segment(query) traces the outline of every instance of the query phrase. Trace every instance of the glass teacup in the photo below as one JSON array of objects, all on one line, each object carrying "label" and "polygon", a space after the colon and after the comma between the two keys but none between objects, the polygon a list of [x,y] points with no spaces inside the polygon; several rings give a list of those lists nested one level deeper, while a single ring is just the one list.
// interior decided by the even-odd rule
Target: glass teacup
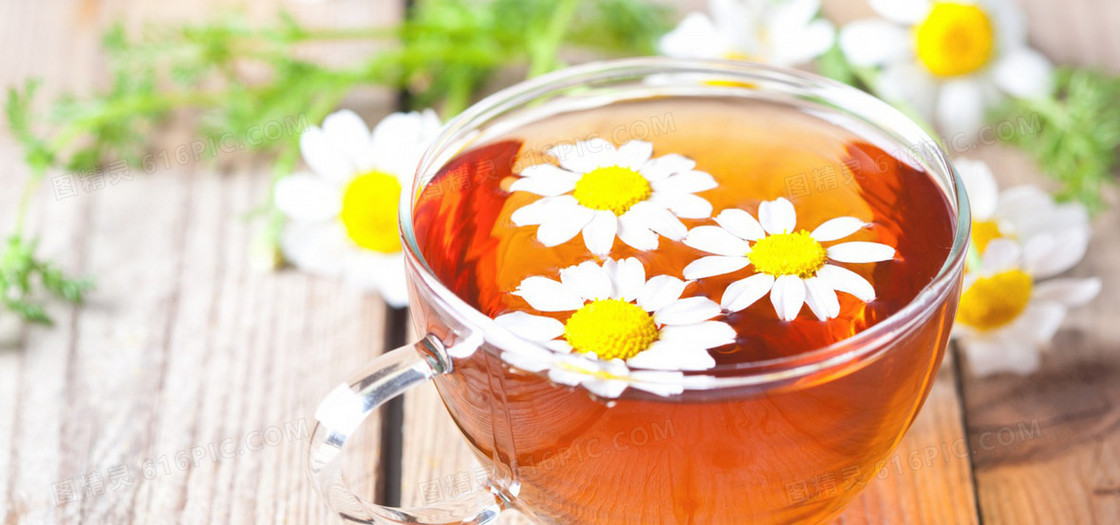
[{"label": "glass teacup", "polygon": [[[414,324],[423,339],[377,358],[355,383],[340,385],[320,406],[310,452],[311,475],[333,509],[346,519],[374,523],[487,523],[506,508],[516,508],[541,523],[816,523],[838,513],[866,484],[909,427],[927,395],[943,355],[957,303],[970,222],[962,185],[944,154],[920,128],[888,105],[852,88],[802,73],[739,62],[647,58],[589,64],[543,76],[488,97],[448,124],[419,167],[412,191],[402,196],[401,224]],[[930,275],[905,303],[870,321],[850,335],[823,346],[779,356],[718,364],[712,368],[680,374],[628,373],[628,388],[610,393],[550,377],[548,368],[521,365],[556,353],[495,324],[491,295],[501,293],[484,241],[510,227],[487,215],[485,196],[498,194],[508,176],[539,160],[542,145],[503,140],[537,123],[567,115],[607,115],[605,109],[619,104],[687,102],[713,96],[732,104],[769,104],[841,126],[860,139],[871,162],[847,193],[869,193],[876,177],[901,168],[928,178],[929,208],[944,207],[946,234],[944,257],[928,262]],[[342,448],[364,418],[386,400],[428,380],[434,382],[446,406],[489,476],[488,486],[453,502],[425,508],[393,509],[368,503],[350,493],[342,478]],[[640,133],[633,121],[620,124],[606,118],[596,125],[616,147]],[[688,135],[696,124],[677,118],[670,132]],[[544,138],[579,145],[585,129],[576,135]],[[641,133],[655,134],[659,123],[651,121]],[[926,207],[920,196],[905,208]],[[927,228],[903,221],[898,228]],[[802,199],[836,200],[831,194]],[[827,487],[806,482],[829,478]]]}]

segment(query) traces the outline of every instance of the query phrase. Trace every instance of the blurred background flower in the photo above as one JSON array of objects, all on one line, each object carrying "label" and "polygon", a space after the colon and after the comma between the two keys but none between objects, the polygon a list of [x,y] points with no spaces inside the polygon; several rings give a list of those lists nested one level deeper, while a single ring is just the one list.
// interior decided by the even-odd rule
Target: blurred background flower
[{"label": "blurred background flower", "polygon": [[1028,46],[1025,18],[1020,8],[1009,0],[870,0],[871,7],[883,18],[859,20],[842,27],[839,37],[840,48],[854,66],[878,68],[878,74],[870,83],[879,96],[894,103],[906,105],[927,121],[935,123],[946,135],[975,134],[988,112],[1008,94],[1022,99],[1047,96],[1052,84],[1052,66],[1045,57]]}]

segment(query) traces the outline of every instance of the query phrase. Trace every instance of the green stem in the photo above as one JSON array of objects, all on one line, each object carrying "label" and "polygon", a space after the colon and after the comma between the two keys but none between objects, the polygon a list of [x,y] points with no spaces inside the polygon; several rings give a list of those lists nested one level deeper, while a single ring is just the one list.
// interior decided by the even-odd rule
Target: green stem
[{"label": "green stem", "polygon": [[527,77],[531,78],[548,72],[554,69],[557,63],[557,55],[565,34],[569,28],[572,19],[582,0],[563,0],[553,13],[546,28],[541,37],[532,43],[530,47],[530,66]]}]

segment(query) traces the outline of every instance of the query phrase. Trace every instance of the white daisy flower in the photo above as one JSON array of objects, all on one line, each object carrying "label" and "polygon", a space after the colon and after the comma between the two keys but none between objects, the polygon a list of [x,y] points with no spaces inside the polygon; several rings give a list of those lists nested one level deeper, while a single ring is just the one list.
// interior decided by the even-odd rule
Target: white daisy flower
[{"label": "white daisy flower", "polygon": [[587,249],[597,255],[608,255],[616,237],[631,247],[645,251],[657,249],[658,235],[678,241],[688,232],[680,218],[698,219],[711,217],[712,205],[694,193],[714,188],[718,185],[709,173],[694,170],[696,162],[675,153],[652,159],[652,143],[633,140],[617,148],[606,140],[596,138],[550,149],[548,154],[557,158],[560,166],[543,164],[526,167],[509,191],[524,191],[544,197],[518,209],[510,217],[516,226],[539,225],[536,236],[548,248],[565,243],[581,232]]},{"label": "white daisy flower", "polygon": [[[582,384],[602,397],[615,397],[629,385],[666,396],[680,391],[662,384],[665,378],[680,378],[680,370],[705,370],[716,365],[708,350],[735,342],[736,332],[729,324],[710,320],[720,314],[720,306],[705,297],[680,298],[688,282],[663,274],[647,280],[642,263],[633,257],[617,261],[608,258],[601,266],[591,261],[560,270],[560,282],[539,276],[527,277],[513,293],[525,299],[533,309],[543,312],[574,312],[564,321],[520,311],[499,315],[495,321],[521,338],[541,344],[554,352],[503,352],[503,358],[513,366],[530,371],[548,370],[550,379],[563,384]],[[649,369],[631,372],[630,367]]]},{"label": "white daisy flower", "polygon": [[1000,192],[991,170],[983,161],[961,158],[953,161],[965,185],[972,211],[972,242],[982,255],[991,241],[1001,238],[1017,240],[1021,245],[1028,243],[1033,237],[1042,234],[1064,237],[1068,240],[1067,251],[1059,256],[1064,260],[1079,261],[1084,256],[1090,237],[1089,217],[1087,209],[1080,203],[1056,203],[1052,196],[1037,186],[1025,185],[1010,188]]},{"label": "white daisy flower", "polygon": [[846,292],[868,303],[876,297],[875,291],[868,281],[856,273],[828,262],[865,263],[887,261],[895,256],[895,248],[884,244],[871,242],[847,242],[826,247],[822,243],[838,240],[857,232],[869,224],[855,217],[840,217],[826,221],[811,232],[796,229],[796,213],[792,203],[784,198],[760,203],[757,220],[746,211],[735,209],[724,210],[715,219],[719,226],[700,226],[689,231],[684,240],[685,245],[716,255],[703,257],[687,265],[683,272],[686,279],[697,279],[735,272],[749,265],[758,273],[728,285],[721,299],[721,307],[732,312],[743,310],[768,294],[779,318],[786,321],[795,319],[806,303],[819,320],[835,318],[841,311],[836,291]]},{"label": "white daisy flower", "polygon": [[274,195],[276,205],[290,219],[280,243],[285,257],[297,267],[311,273],[329,276],[341,275],[354,284],[365,289],[377,289],[390,306],[401,307],[408,303],[403,262],[398,232],[397,210],[402,188],[409,188],[421,156],[441,127],[435,112],[391,114],[380,122],[372,133],[358,115],[344,109],[326,117],[321,128],[312,126],[299,138],[303,158],[314,173],[296,173],[277,182]]},{"label": "white daisy flower", "polygon": [[1038,281],[1065,271],[1078,262],[1065,257],[1061,240],[1043,234],[1022,247],[1009,239],[997,239],[990,242],[977,271],[966,276],[953,334],[961,343],[973,371],[980,376],[1006,371],[1027,374],[1037,369],[1040,359],[1039,353],[1051,340],[1061,325],[1069,308],[1086,304],[1100,292],[1101,282],[1095,278],[1084,279],[1066,278]]},{"label": "white daisy flower", "polygon": [[806,63],[828,50],[833,45],[835,28],[829,21],[817,17],[820,7],[820,0],[709,0],[709,10],[712,16],[694,12],[686,16],[675,29],[663,36],[658,44],[660,52],[668,57],[702,59],[734,59],[749,60],[781,66],[791,66]]},{"label": "white daisy flower", "polygon": [[1043,55],[1028,47],[1025,14],[1012,0],[870,0],[871,6],[884,18],[855,21],[840,30],[839,45],[847,57],[855,66],[883,66],[874,88],[878,95],[892,102],[908,104],[928,121],[933,122],[946,134],[975,133],[982,123],[985,112],[1006,95],[1021,98],[1041,97],[1051,90],[1052,65]]}]

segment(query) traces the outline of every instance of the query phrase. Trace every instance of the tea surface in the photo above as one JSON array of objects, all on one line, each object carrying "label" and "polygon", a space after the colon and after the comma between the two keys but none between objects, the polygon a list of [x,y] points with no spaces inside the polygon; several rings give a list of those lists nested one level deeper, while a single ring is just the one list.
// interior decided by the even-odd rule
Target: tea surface
[{"label": "tea surface", "polygon": [[[892,260],[839,265],[864,277],[875,289],[875,299],[867,303],[845,292],[837,293],[841,310],[835,318],[821,322],[806,306],[793,322],[780,321],[768,296],[747,308],[720,317],[737,331],[736,342],[710,351],[719,364],[750,362],[803,353],[854,335],[904,307],[931,281],[943,264],[952,245],[953,227],[949,205],[934,179],[841,127],[787,107],[737,99],[639,100],[552,116],[526,125],[460,154],[434,178],[419,199],[413,220],[420,249],[438,277],[463,299],[492,317],[515,310],[553,316],[564,322],[567,316],[534,311],[522,297],[512,294],[527,276],[557,277],[558,270],[589,260],[604,260],[589,251],[580,235],[556,247],[544,247],[536,237],[537,226],[516,226],[511,220],[512,213],[542,197],[525,191],[508,191],[526,166],[558,162],[548,151],[559,144],[562,155],[580,155],[579,142],[599,136],[619,146],[636,139],[651,142],[654,158],[675,153],[696,161],[695,169],[712,175],[719,186],[695,194],[711,203],[714,217],[724,210],[738,208],[758,217],[760,203],[783,197],[792,202],[797,216],[796,230],[810,232],[830,218],[853,216],[869,224],[851,235],[823,246],[853,241],[877,242],[897,249]],[[608,256],[617,260],[633,256],[643,263],[647,276],[668,275],[680,278],[686,265],[709,254],[663,236],[655,250],[638,250],[616,238]],[[757,272],[752,266],[723,275],[691,281],[683,296],[706,296],[718,303],[728,285]],[[687,228],[716,224],[712,219],[681,219]]]}]

